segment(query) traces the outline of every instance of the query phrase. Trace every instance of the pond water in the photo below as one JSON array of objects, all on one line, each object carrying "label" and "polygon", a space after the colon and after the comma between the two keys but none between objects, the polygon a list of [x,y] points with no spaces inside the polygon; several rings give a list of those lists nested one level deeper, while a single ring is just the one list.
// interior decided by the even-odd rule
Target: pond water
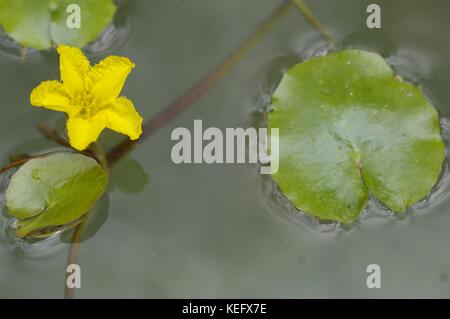
[{"label": "pond water", "polygon": [[[224,128],[251,125],[254,111],[260,109],[275,84],[273,74],[295,61],[324,49],[324,42],[299,12],[293,9],[237,67],[201,99],[138,146],[128,157],[137,161],[149,177],[148,182],[140,192],[122,193],[117,187],[110,189],[108,217],[96,234],[79,245],[78,259],[82,272],[82,288],[76,291],[76,297],[217,298],[403,297],[450,297],[450,253],[446,246],[450,243],[450,199],[443,184],[436,199],[399,216],[381,212],[375,203],[356,224],[344,228],[333,225],[319,225],[293,212],[277,195],[267,178],[262,176],[255,165],[174,165],[171,159],[171,130],[177,127],[192,128],[194,119],[202,119],[205,126]],[[145,119],[149,119],[182,94],[206,73],[223,60],[281,2],[274,0],[151,0],[121,1],[120,14],[127,21],[121,30],[108,35],[114,43],[110,48],[98,45],[99,54],[116,54],[130,57],[137,64],[122,94],[131,98]],[[450,44],[448,37],[450,3],[439,1],[377,1],[382,7],[382,29],[370,30],[365,26],[367,1],[355,0],[307,0],[310,8],[342,47],[362,48],[376,51],[387,57],[402,76],[419,84],[443,117],[450,117]],[[29,107],[29,93],[40,81],[59,78],[57,55],[53,52],[37,55],[32,53],[27,63],[21,63],[9,54],[0,55],[0,157],[5,160],[14,151],[28,149],[35,151],[49,148],[53,145],[42,139],[35,127],[41,122],[53,126],[61,121],[60,114]],[[0,297],[61,298],[64,292],[66,262],[69,245],[57,239],[35,245],[14,245],[4,238],[0,243]],[[381,265],[381,289],[368,289],[366,285],[366,266],[373,263]],[[107,133],[102,136],[102,144],[110,146],[122,139],[119,135]]]}]

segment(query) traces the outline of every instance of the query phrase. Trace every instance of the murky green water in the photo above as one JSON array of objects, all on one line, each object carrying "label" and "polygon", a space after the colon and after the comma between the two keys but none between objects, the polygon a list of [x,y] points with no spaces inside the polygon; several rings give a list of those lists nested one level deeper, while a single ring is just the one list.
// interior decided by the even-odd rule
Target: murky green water
[{"label": "murky green water", "polygon": [[[129,156],[139,162],[150,177],[145,189],[136,194],[124,194],[115,189],[109,193],[109,216],[94,237],[79,246],[79,261],[82,271],[82,288],[76,291],[77,297],[110,297],[183,298],[206,297],[293,297],[450,297],[450,210],[446,184],[437,191],[435,199],[400,217],[382,213],[374,204],[357,224],[347,229],[318,226],[294,214],[276,199],[266,178],[258,174],[257,167],[249,165],[174,165],[170,157],[172,129],[179,126],[192,128],[194,119],[203,119],[204,125],[222,128],[251,125],[253,111],[260,108],[267,90],[268,72],[277,72],[280,57],[304,57],[324,48],[320,38],[299,12],[292,11],[240,65],[199,101],[136,148]],[[123,4],[120,13],[131,18],[131,34],[123,46],[113,53],[130,57],[137,65],[127,83],[124,94],[132,99],[144,118],[150,118],[183,93],[238,45],[281,1],[271,0],[131,0]],[[365,28],[367,0],[315,0],[308,2],[312,10],[343,47],[355,47],[378,51],[388,58],[406,78],[419,83],[443,116],[450,117],[450,44],[448,37],[450,4],[443,1],[378,1],[382,8],[382,29],[376,31]],[[60,121],[60,114],[29,107],[29,92],[41,81],[58,77],[57,56],[53,53],[47,53],[23,65],[8,58],[0,59],[0,156],[4,158],[19,146],[49,148],[34,127],[39,123],[55,124]],[[0,243],[0,297],[62,297],[68,245],[63,243],[22,250],[4,241]],[[380,264],[382,272],[381,289],[370,290],[366,286],[366,266],[372,263]],[[104,134],[103,141],[109,144],[120,139],[115,134]]]}]

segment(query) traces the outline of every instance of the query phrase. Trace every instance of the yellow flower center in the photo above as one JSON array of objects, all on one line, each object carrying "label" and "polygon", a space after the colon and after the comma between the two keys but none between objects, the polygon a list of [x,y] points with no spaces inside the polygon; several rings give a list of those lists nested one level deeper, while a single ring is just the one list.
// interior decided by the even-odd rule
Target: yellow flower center
[{"label": "yellow flower center", "polygon": [[89,94],[90,93],[79,94],[74,98],[72,99],[72,103],[77,106],[81,108],[80,109],[77,114],[77,116],[80,116],[86,119],[91,118],[97,114],[102,108],[98,104],[95,99],[93,95]]}]

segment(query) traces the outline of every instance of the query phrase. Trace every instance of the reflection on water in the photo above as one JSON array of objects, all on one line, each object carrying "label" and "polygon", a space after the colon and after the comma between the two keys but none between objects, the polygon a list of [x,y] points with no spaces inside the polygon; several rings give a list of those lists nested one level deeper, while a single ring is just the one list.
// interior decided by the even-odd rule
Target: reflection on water
[{"label": "reflection on water", "polygon": [[33,64],[38,62],[41,58],[41,54],[38,50],[31,48],[24,48],[18,43],[11,38],[0,28],[0,59],[5,60],[20,62],[29,64]]},{"label": "reflection on water", "polygon": [[447,163],[445,163],[442,174],[438,182],[426,198],[417,203],[404,212],[396,213],[387,208],[375,198],[371,196],[366,207],[361,213],[357,220],[348,225],[330,221],[321,221],[318,219],[310,216],[295,207],[292,203],[284,194],[276,183],[269,177],[264,177],[263,184],[263,190],[268,201],[268,205],[272,208],[271,212],[276,212],[276,217],[286,220],[298,226],[303,230],[331,235],[335,235],[341,231],[350,231],[361,224],[375,219],[387,222],[398,220],[404,220],[408,218],[413,218],[417,214],[425,214],[435,207],[439,207],[448,199],[450,192],[450,175]]},{"label": "reflection on water", "polygon": [[[77,297],[184,298],[267,298],[430,297],[449,297],[450,287],[441,280],[450,277],[450,257],[448,253],[450,218],[448,206],[448,178],[445,174],[431,195],[433,204],[404,215],[394,215],[372,200],[358,222],[347,231],[336,224],[321,224],[292,208],[269,178],[259,175],[257,169],[245,166],[175,166],[170,159],[170,132],[173,127],[190,125],[193,119],[201,118],[218,127],[239,127],[254,110],[269,105],[271,93],[281,77],[280,70],[326,49],[325,43],[315,40],[316,34],[301,15],[292,11],[237,68],[192,107],[135,149],[132,155],[151,176],[150,182],[141,193],[128,194],[114,190],[109,193],[110,206],[107,220],[93,238],[80,244],[79,257],[83,275],[83,288],[77,291]],[[129,56],[138,66],[131,76],[132,84],[125,88],[125,94],[133,97],[147,119],[156,114],[218,63],[272,11],[278,0],[228,0],[165,1],[124,0],[123,7],[133,19],[133,32],[119,54]],[[450,46],[447,40],[449,4],[439,1],[410,0],[405,13],[404,1],[382,1],[384,15],[382,31],[372,31],[365,28],[366,8],[361,0],[306,0],[312,10],[343,47],[361,48],[378,52],[387,57],[399,55],[393,66],[414,61],[427,95],[441,112],[449,117],[450,94],[448,83]],[[0,59],[0,87],[4,87],[0,135],[3,158],[9,156],[8,149],[36,136],[35,125],[42,121],[52,121],[51,115],[27,110],[29,90],[43,79],[54,78],[58,70],[55,54],[51,59],[40,59],[33,65],[23,67]],[[23,247],[12,251],[2,230],[0,249],[0,297],[61,297],[68,246],[61,250],[46,249],[52,256],[37,259],[23,258]],[[365,287],[366,266],[370,263],[379,263],[383,270],[382,288],[375,291]],[[397,70],[405,79],[414,79],[407,65]],[[282,56],[273,66],[267,65],[273,58]],[[24,129],[17,131],[19,121]]]},{"label": "reflection on water", "polygon": [[387,62],[394,68],[395,72],[399,75],[404,79],[416,85],[421,83],[425,79],[430,78],[431,67],[430,63],[426,60],[429,60],[423,56],[425,55],[412,49],[401,48],[394,54],[387,58]]},{"label": "reflection on water", "polygon": [[278,85],[284,73],[295,64],[313,57],[326,55],[328,52],[333,51],[331,45],[324,41],[317,32],[311,32],[310,30],[294,41],[294,51],[289,54],[279,56],[270,60],[260,71],[260,94],[261,94],[259,103],[262,104],[262,109],[270,109],[271,97]]},{"label": "reflection on water", "polygon": [[116,15],[114,23],[110,24],[97,39],[93,42],[87,45],[83,50],[88,57],[93,61],[97,61],[103,59],[105,56],[113,54],[123,46],[127,40],[131,32],[132,27],[131,18],[126,15],[120,15],[120,9]]},{"label": "reflection on water", "polygon": [[276,213],[275,217],[283,219],[300,227],[302,231],[317,232],[323,234],[334,235],[341,226],[338,222],[325,222],[304,213],[295,208],[292,203],[284,194],[276,183],[269,177],[263,177],[264,181],[263,189],[265,191],[269,206],[273,208],[270,212],[272,213]]},{"label": "reflection on water", "polygon": [[329,52],[335,49],[333,45],[323,40],[323,38],[317,32],[313,31],[309,31],[302,34],[298,38],[294,40],[294,50],[300,59],[300,61],[306,60],[318,56],[324,56]]}]

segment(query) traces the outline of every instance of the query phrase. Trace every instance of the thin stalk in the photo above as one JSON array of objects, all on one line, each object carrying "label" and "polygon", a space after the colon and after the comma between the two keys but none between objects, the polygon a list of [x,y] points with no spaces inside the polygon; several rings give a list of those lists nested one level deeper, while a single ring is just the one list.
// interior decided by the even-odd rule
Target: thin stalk
[{"label": "thin stalk", "polygon": [[[332,37],[312,14],[302,0],[285,0],[281,5],[261,23],[251,35],[240,44],[236,50],[232,53],[219,65],[199,81],[189,90],[182,96],[170,104],[161,112],[153,118],[144,123],[143,128],[143,133],[140,139],[136,141],[125,140],[112,149],[106,156],[108,167],[112,166],[123,156],[133,149],[134,145],[144,140],[153,133],[171,120],[198,100],[223,78],[265,37],[289,11],[292,1],[303,14],[311,25],[318,30],[321,34],[329,43],[334,44]],[[76,227],[72,237],[67,264],[76,263],[79,243],[84,226],[84,221]],[[65,298],[74,298],[75,294],[73,289],[69,289],[66,284],[65,293]]]},{"label": "thin stalk", "polygon": [[134,142],[127,139],[120,143],[109,152],[107,156],[108,162],[112,164],[131,150],[135,144],[141,142],[195,102],[200,98],[212,87],[235,67],[275,26],[288,12],[291,6],[291,0],[285,0],[282,4],[261,23],[251,35],[240,44],[236,50],[232,53],[218,66],[205,76],[182,96],[169,105],[161,112],[153,118],[146,122],[143,126],[143,133],[140,139]]},{"label": "thin stalk", "polygon": [[[75,229],[71,239],[71,243],[69,248],[69,252],[67,260],[67,266],[71,264],[77,264],[78,258],[78,249],[81,236],[85,223],[83,222],[79,224],[78,224]],[[67,299],[73,299],[75,296],[75,289],[68,288],[67,283],[67,279],[69,274],[66,272],[65,280],[64,282],[65,286],[64,293],[64,298]]]},{"label": "thin stalk", "polygon": [[13,168],[24,164],[33,158],[34,157],[29,157],[27,158],[18,160],[11,163],[0,169],[0,174],[1,174]]},{"label": "thin stalk", "polygon": [[45,153],[34,156],[31,156],[14,161],[5,166],[1,168],[0,169],[0,174],[1,174],[11,169],[22,165],[33,159],[35,159],[47,156],[56,153],[54,152],[47,152],[49,153]]},{"label": "thin stalk", "polygon": [[[77,264],[77,257],[79,244],[83,230],[85,226],[86,220],[84,220],[76,226],[70,242],[69,253],[67,261],[66,270],[68,265],[73,264]],[[104,153],[97,143],[95,143],[90,146],[89,150],[92,155],[99,163],[107,173],[109,176],[110,169]],[[64,298],[69,299],[73,299],[75,296],[75,289],[71,289],[67,287],[67,272],[66,277]]]},{"label": "thin stalk", "polygon": [[68,147],[71,148],[71,146],[66,139],[62,138],[59,133],[54,130],[50,129],[50,128],[43,124],[38,124],[37,127],[41,134],[49,140],[54,142],[64,147]]},{"label": "thin stalk", "polygon": [[143,125],[143,133],[140,139],[136,141],[132,141],[128,139],[124,140],[111,150],[107,155],[107,159],[110,165],[128,153],[138,143],[142,142],[149,136],[190,106],[204,95],[212,87],[222,79],[265,37],[288,12],[291,7],[291,2],[295,5],[313,27],[317,29],[327,42],[334,45],[334,41],[331,35],[311,12],[302,0],[285,0],[281,5],[260,24],[250,36],[241,43],[236,50],[232,53],[218,66],[205,76],[181,97],[170,104],[162,111]]},{"label": "thin stalk", "polygon": [[334,39],[328,31],[312,13],[306,5],[303,0],[292,0],[293,4],[297,7],[307,20],[314,28],[318,30],[324,39],[326,39],[331,45],[335,45],[335,43]]},{"label": "thin stalk", "polygon": [[[201,97],[215,84],[227,74],[254,46],[261,41],[264,37],[288,11],[290,4],[290,0],[285,0],[237,49],[216,68],[202,79],[183,96],[171,104],[154,118],[146,122],[143,126],[143,133],[141,140],[147,137]],[[112,165],[120,158],[133,148],[136,143],[126,139],[106,155],[108,166]],[[85,224],[84,222],[76,226],[72,237],[67,261],[67,265],[76,263],[80,238]],[[70,299],[75,298],[75,290],[67,287],[67,275],[66,273],[65,290],[64,297]],[[40,129],[46,136],[54,140],[54,136],[50,131]]]}]

